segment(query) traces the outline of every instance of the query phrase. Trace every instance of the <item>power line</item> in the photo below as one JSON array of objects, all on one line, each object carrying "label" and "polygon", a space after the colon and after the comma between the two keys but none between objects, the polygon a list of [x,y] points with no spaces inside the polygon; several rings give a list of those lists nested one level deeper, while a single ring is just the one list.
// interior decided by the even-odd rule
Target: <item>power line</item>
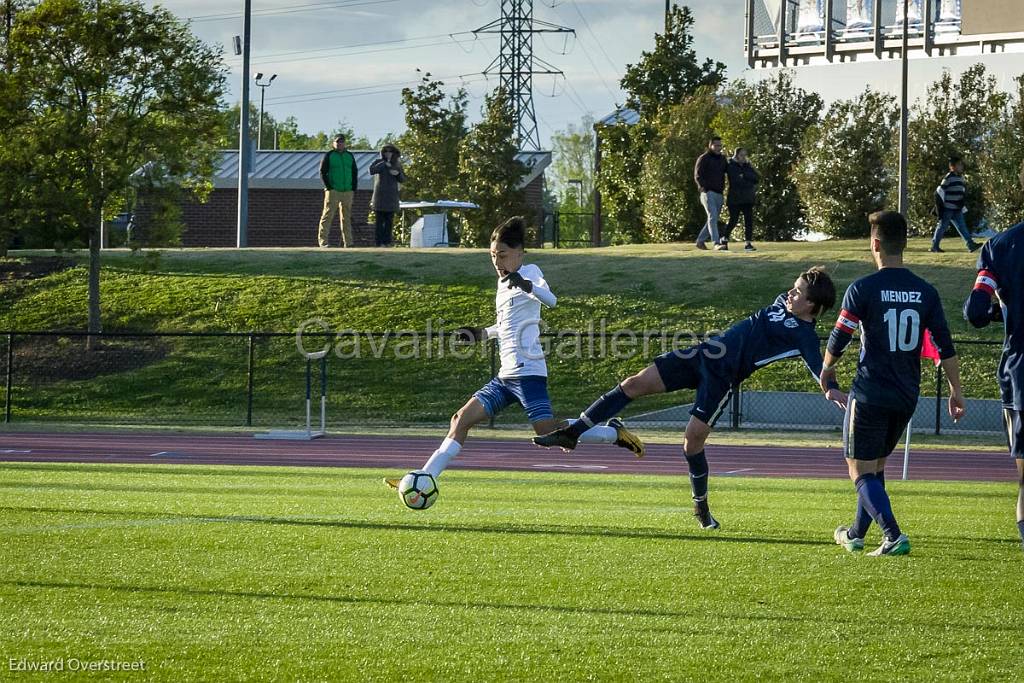
[{"label": "power line", "polygon": [[[428,47],[433,47],[451,45],[451,41],[437,41],[439,42],[427,43],[418,45],[391,47],[382,48],[349,52],[332,55],[316,55],[304,57],[295,57],[287,59],[274,59],[269,57],[260,59],[254,63],[258,64],[275,64],[328,59],[335,57],[346,57],[391,52],[401,50],[420,49]],[[235,66],[239,65],[237,61],[231,60],[230,64]]]},{"label": "power line", "polygon": [[612,68],[613,72],[620,81],[621,77],[618,71],[618,67],[609,56],[604,49],[603,44],[597,37],[586,18],[577,4],[576,0],[572,0],[572,3],[577,13],[580,17],[589,33]]},{"label": "power line", "polygon": [[[396,2],[400,0],[354,0],[347,2],[336,2],[314,3],[289,7],[285,6],[252,11],[250,16],[271,16],[285,14],[298,13],[339,8],[343,9],[368,5],[375,5]],[[218,14],[201,15],[185,18],[195,22],[218,21],[243,17],[243,13],[220,13]]]},{"label": "power line", "polygon": [[[282,96],[268,100],[268,104],[279,105],[286,105],[335,99],[343,99],[362,96],[382,94],[399,91],[405,87],[418,84],[420,80],[408,81],[357,87],[287,96]],[[470,74],[471,79],[462,82],[473,82]],[[481,75],[476,73],[477,81]]]}]

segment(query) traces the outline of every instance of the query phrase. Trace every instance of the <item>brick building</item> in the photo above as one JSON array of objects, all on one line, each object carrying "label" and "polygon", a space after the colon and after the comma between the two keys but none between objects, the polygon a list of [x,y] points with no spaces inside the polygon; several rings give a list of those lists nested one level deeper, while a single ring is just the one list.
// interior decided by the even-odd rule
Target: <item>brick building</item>
[{"label": "brick building", "polygon": [[[255,154],[254,169],[249,181],[248,245],[252,247],[316,247],[317,232],[323,204],[323,192],[319,169],[322,151],[275,151],[261,150]],[[188,202],[183,205],[181,247],[232,247],[236,246],[238,151],[223,151],[220,155],[212,180],[214,189],[205,203]],[[368,220],[373,183],[368,171],[370,164],[379,154],[374,151],[352,151],[359,169],[359,180],[354,202],[354,233],[357,246],[372,246],[374,242],[374,227]],[[530,169],[519,186],[525,189],[528,206],[540,215],[542,208],[544,171],[551,161],[551,152],[520,152],[516,157]],[[329,242],[330,246],[340,246],[340,225],[337,217],[331,228]],[[147,213],[143,203],[136,211],[136,222],[141,230],[145,230]],[[402,196],[403,200],[422,199],[430,200],[443,199],[462,200],[464,197],[416,198]]]}]

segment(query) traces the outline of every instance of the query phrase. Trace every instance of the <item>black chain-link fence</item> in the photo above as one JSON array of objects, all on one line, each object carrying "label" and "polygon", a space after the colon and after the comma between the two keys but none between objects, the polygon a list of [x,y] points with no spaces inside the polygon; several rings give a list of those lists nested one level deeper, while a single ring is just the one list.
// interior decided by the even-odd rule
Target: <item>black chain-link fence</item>
[{"label": "black chain-link fence", "polygon": [[[465,345],[454,342],[451,334],[430,331],[307,333],[299,339],[295,333],[188,333],[170,334],[0,333],[0,375],[4,382],[4,418],[7,423],[121,424],[254,427],[299,427],[305,424],[307,381],[306,354],[323,355],[328,429],[356,426],[439,426],[498,371],[496,343]],[[695,338],[652,332],[643,334],[558,332],[542,334],[549,371],[549,389],[557,416],[573,416],[618,382],[649,364],[655,355],[695,342]],[[824,399],[801,361],[782,361],[759,371],[734,392],[717,425],[719,429],[839,430],[843,413]],[[939,369],[922,359],[921,401],[913,424],[915,431],[1001,436],[1001,415],[993,373],[1002,347],[998,341],[959,341],[968,416],[954,425],[946,413],[947,388]],[[624,414],[630,421],[650,427],[683,428],[694,392],[683,391],[635,400]],[[318,418],[321,383],[320,360],[313,361],[310,379],[314,419]],[[495,425],[524,425],[523,411],[510,408],[493,420]],[[840,373],[840,383],[847,388],[855,365],[853,348]]]}]

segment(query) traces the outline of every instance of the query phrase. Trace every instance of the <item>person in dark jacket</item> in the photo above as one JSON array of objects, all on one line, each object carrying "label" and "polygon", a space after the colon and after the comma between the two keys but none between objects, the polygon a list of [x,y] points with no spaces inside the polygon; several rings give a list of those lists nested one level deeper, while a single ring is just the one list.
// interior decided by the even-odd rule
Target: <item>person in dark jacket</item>
[{"label": "person in dark jacket", "polygon": [[727,160],[721,152],[722,142],[720,137],[714,135],[709,142],[707,151],[697,159],[694,171],[694,178],[699,190],[701,202],[708,216],[707,221],[698,236],[696,243],[698,249],[707,249],[705,243],[710,236],[716,249],[722,249],[718,228],[719,218],[724,201]]},{"label": "person in dark jacket", "polygon": [[324,154],[320,166],[320,174],[324,187],[324,206],[319,226],[318,241],[320,248],[328,247],[328,234],[336,212],[341,210],[341,219],[342,247],[354,247],[354,240],[352,224],[352,208],[354,195],[358,182],[358,168],[353,155],[345,147],[346,139],[344,135],[337,135],[333,142],[333,149]]},{"label": "person in dark jacket", "polygon": [[981,244],[974,242],[967,228],[964,218],[964,209],[966,197],[966,188],[963,177],[964,167],[962,159],[958,156],[952,156],[949,160],[949,171],[936,189],[936,204],[939,211],[939,222],[934,233],[932,245],[930,251],[936,253],[944,253],[939,244],[949,224],[953,224],[957,231],[963,239],[969,251],[973,252],[981,248]]},{"label": "person in dark jacket", "polygon": [[759,175],[748,160],[747,151],[741,147],[736,149],[734,156],[728,161],[727,172],[729,186],[727,201],[730,217],[722,241],[727,246],[733,228],[737,225],[740,215],[744,216],[745,232],[745,251],[757,251],[752,244],[753,220],[753,212],[756,196],[756,187],[759,181]]},{"label": "person in dark jacket", "polygon": [[399,210],[400,198],[400,183],[406,182],[398,148],[390,143],[381,148],[380,157],[371,164],[369,172],[374,182],[371,206],[375,213],[376,236],[375,241],[376,246],[391,246],[394,214]]}]

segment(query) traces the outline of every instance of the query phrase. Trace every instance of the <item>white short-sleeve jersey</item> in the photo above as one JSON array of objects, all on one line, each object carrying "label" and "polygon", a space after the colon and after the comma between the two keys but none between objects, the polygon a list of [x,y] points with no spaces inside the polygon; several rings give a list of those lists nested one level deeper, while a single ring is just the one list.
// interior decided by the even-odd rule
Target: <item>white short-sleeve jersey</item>
[{"label": "white short-sleeve jersey", "polygon": [[532,292],[527,293],[516,287],[509,288],[508,283],[499,279],[495,301],[497,317],[495,325],[487,328],[488,337],[498,339],[501,363],[498,376],[504,378],[531,376],[547,376],[547,368],[539,337],[542,304],[553,308],[557,301],[547,284],[540,269],[536,265],[524,264],[517,272],[533,284]]}]

